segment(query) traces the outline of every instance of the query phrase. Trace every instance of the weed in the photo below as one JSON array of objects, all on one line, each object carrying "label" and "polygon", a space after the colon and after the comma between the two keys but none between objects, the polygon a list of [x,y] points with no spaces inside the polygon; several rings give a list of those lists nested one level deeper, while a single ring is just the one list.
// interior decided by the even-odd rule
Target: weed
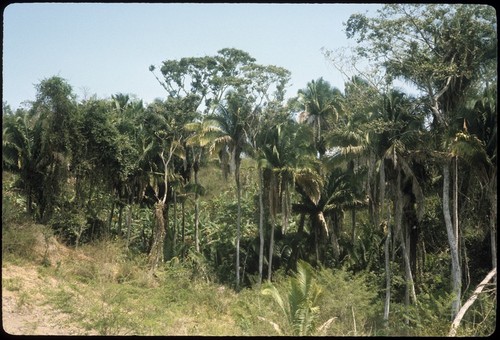
[{"label": "weed", "polygon": [[44,228],[42,231],[43,236],[45,244],[45,248],[42,261],[42,266],[46,267],[50,267],[51,263],[49,257],[49,247],[50,243],[49,242],[50,240],[53,236],[52,230],[48,228]]},{"label": "weed", "polygon": [[20,291],[20,290],[22,287],[22,282],[20,278],[18,277],[13,277],[15,278],[3,279],[2,282],[2,286],[5,287],[6,290],[11,291]]},{"label": "weed", "polygon": [[35,260],[35,255],[33,251],[36,243],[36,228],[32,222],[26,221],[25,223],[21,224],[6,226],[2,226],[2,258],[8,260],[15,259],[21,262],[24,260],[31,261]]},{"label": "weed", "polygon": [[134,328],[122,307],[126,300],[126,296],[120,288],[114,285],[103,287],[98,295],[99,302],[93,305],[87,313],[87,317],[86,326],[97,330],[100,335],[125,335],[131,331]]},{"label": "weed", "polygon": [[27,292],[23,291],[19,294],[19,296],[17,302],[17,307],[29,306],[31,303],[32,299],[30,295]]},{"label": "weed", "polygon": [[70,314],[75,312],[75,310],[78,306],[76,302],[74,293],[64,288],[60,288],[54,291],[49,291],[45,293],[48,295],[48,302],[62,312]]}]

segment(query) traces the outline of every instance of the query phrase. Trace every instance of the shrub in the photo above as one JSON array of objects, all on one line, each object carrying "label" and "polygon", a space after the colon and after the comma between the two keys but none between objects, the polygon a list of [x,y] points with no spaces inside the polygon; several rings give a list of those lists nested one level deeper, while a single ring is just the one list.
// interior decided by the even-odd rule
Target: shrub
[{"label": "shrub", "polygon": [[60,237],[65,242],[70,245],[74,245],[78,246],[82,235],[85,229],[87,228],[86,219],[83,213],[77,210],[64,209],[56,212],[49,222],[50,225],[54,230]]},{"label": "shrub", "polygon": [[37,242],[36,235],[36,228],[39,227],[30,222],[24,222],[26,223],[16,225],[12,224],[7,226],[2,226],[2,259],[8,259],[25,260],[32,261],[36,259],[36,255],[33,250]]},{"label": "shrub", "polygon": [[364,336],[369,335],[376,323],[378,312],[383,309],[381,302],[377,295],[377,280],[374,274],[362,272],[356,274],[352,274],[342,269],[328,269],[324,268],[318,271],[317,280],[323,291],[322,298],[319,304],[321,311],[321,321],[326,323],[327,319],[335,318],[328,329],[326,335],[345,336]]}]

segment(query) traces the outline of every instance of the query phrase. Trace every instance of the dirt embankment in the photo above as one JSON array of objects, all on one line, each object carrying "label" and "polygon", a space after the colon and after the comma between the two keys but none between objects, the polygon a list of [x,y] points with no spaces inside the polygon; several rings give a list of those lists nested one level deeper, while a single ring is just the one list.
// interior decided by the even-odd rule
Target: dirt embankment
[{"label": "dirt embankment", "polygon": [[[50,306],[42,293],[45,289],[57,287],[58,283],[57,279],[52,277],[41,277],[35,264],[19,266],[2,261],[2,326],[3,332],[12,335],[95,335],[97,332],[90,332],[78,326],[70,320],[70,316]],[[45,254],[52,263],[56,263],[65,257],[70,255],[71,250],[60,244],[53,238],[46,242],[41,234],[33,251],[42,259]]]}]

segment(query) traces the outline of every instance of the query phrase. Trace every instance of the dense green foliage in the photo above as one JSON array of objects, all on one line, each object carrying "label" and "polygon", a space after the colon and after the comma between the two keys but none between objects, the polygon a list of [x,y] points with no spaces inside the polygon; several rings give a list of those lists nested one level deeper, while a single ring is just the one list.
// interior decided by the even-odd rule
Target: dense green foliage
[{"label": "dense green foliage", "polygon": [[[286,103],[284,99],[290,72],[274,65],[261,65],[244,51],[223,48],[214,56],[164,61],[158,77],[155,65],[149,68],[166,92],[166,99],[147,104],[120,93],[109,98],[77,101],[70,85],[60,77],[45,78],[37,86],[37,96],[28,108],[13,110],[3,104],[3,236],[12,241],[14,223],[22,213],[51,228],[61,240],[76,248],[112,240],[124,245],[126,256],[140,258],[150,275],[186,275],[187,268],[208,284],[225,284],[240,294],[239,303],[213,307],[235,309],[241,334],[254,333],[248,326],[260,319],[282,334],[389,335],[445,335],[460,306],[496,263],[496,195],[497,153],[496,20],[491,7],[476,5],[386,5],[376,19],[354,14],[346,25],[347,36],[358,40],[357,52],[383,68],[385,84],[378,86],[361,75],[350,78],[342,92],[321,78],[310,82]],[[497,295],[479,299],[478,306],[464,317],[465,331],[485,336],[495,330],[490,308]],[[161,289],[177,305],[192,301],[184,287],[169,287],[184,281],[164,280],[143,305],[150,313],[164,304]],[[264,291],[277,301],[276,314],[259,315],[250,292],[257,292],[267,277]],[[134,298],[136,286],[120,287],[112,298],[122,301]],[[416,87],[418,95],[393,88],[394,79],[402,79]],[[3,254],[15,252],[15,244],[2,243]],[[150,334],[151,330],[137,321],[138,333]],[[211,294],[198,287],[187,285],[206,298]]]}]

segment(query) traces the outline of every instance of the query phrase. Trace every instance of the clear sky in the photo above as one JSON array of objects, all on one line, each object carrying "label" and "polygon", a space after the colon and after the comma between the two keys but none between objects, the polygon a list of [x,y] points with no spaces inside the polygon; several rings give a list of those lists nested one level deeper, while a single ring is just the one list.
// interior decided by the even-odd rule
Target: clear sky
[{"label": "clear sky", "polygon": [[3,41],[3,70],[2,99],[15,110],[26,100],[34,100],[36,92],[34,85],[45,79],[56,75],[66,79],[80,100],[95,94],[99,98],[107,98],[114,94],[123,93],[131,95],[150,103],[156,98],[166,98],[166,93],[148,69],[150,65],[160,66],[163,60],[214,55],[222,48],[236,48],[248,52],[259,64],[281,66],[292,72],[291,84],[287,91],[287,97],[295,95],[298,89],[304,88],[309,81],[322,77],[343,92],[344,79],[320,51],[322,47],[332,50],[354,44],[345,38],[344,25],[350,15],[357,12],[373,14],[382,5],[370,4],[250,4],[154,3],[144,4],[120,3],[41,3],[35,4],[19,3],[7,5],[3,13],[4,32]]}]

